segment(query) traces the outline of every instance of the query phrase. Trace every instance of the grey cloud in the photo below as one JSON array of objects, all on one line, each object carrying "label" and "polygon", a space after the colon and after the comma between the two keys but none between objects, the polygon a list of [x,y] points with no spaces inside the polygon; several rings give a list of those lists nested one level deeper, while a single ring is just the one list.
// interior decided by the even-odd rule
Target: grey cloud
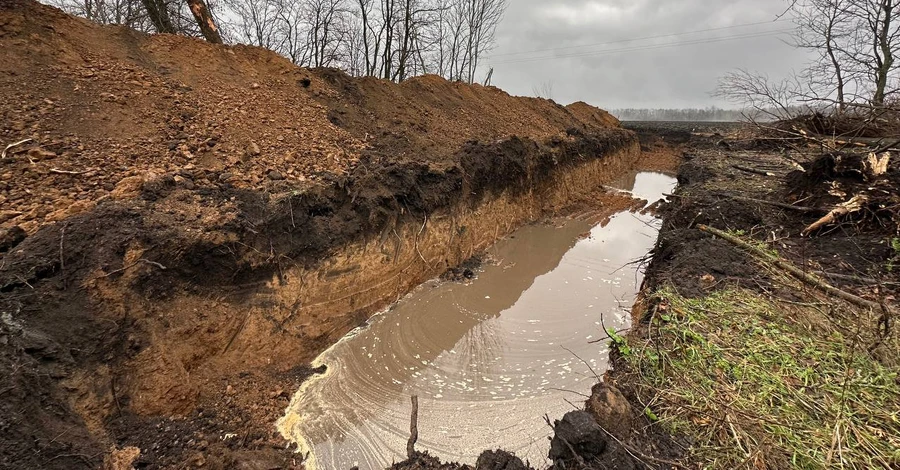
[{"label": "grey cloud", "polygon": [[[633,48],[671,43],[748,34],[791,28],[790,21],[633,42],[625,42],[585,48],[577,46],[774,20],[787,6],[786,0],[724,0],[712,2],[705,0],[567,0],[550,2],[539,0],[510,0],[506,16],[497,33],[497,46],[483,63],[494,68],[493,83],[516,95],[531,95],[534,87],[548,81],[553,83],[553,99],[563,103],[581,100],[606,108],[647,107],[730,106],[710,94],[721,75],[740,67],[767,73],[773,77],[780,77],[801,68],[807,60],[806,54],[785,43],[787,36],[778,37],[770,36],[626,52],[589,54],[593,51]],[[522,59],[580,53],[584,56],[528,61]],[[510,54],[541,49],[558,49],[553,51],[515,55]]]}]

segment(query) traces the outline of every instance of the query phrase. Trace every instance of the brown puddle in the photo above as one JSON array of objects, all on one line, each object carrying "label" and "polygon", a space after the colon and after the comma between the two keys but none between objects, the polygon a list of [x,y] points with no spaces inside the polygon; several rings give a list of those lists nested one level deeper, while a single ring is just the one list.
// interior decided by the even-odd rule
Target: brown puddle
[{"label": "brown puddle", "polygon": [[[409,426],[409,395],[419,395],[418,450],[428,451],[442,459],[472,464],[482,450],[504,448],[539,466],[545,463],[550,431],[542,416],[559,417],[581,401],[598,378],[579,358],[586,360],[598,375],[606,370],[608,347],[603,333],[601,323],[616,329],[628,328],[630,309],[643,275],[631,262],[647,254],[657,239],[658,222],[652,215],[624,212],[614,215],[607,225],[592,228],[588,222],[567,219],[557,227],[546,224],[525,226],[487,251],[494,260],[469,284],[427,282],[389,310],[373,318],[367,327],[354,331],[319,357],[315,363],[328,365],[328,374],[310,381],[297,393],[278,428],[312,457],[309,468],[345,470],[357,465],[361,470],[382,469],[404,458]],[[675,179],[658,173],[640,173],[619,183],[639,198],[654,202],[674,188]],[[591,237],[580,238],[588,230]]]}]

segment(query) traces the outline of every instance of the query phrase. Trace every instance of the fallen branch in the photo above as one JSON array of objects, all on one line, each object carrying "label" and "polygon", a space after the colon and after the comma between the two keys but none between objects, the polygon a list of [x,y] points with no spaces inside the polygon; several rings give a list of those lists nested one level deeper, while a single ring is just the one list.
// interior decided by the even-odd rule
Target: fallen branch
[{"label": "fallen branch", "polygon": [[732,165],[733,168],[746,172],[763,176],[772,177],[777,176],[773,173],[765,171],[740,165]]},{"label": "fallen branch", "polygon": [[848,201],[838,205],[834,208],[826,215],[803,230],[801,235],[805,236],[824,226],[834,222],[839,218],[854,212],[860,211],[868,199],[865,195],[856,195]]},{"label": "fallen branch", "polygon": [[0,154],[0,159],[5,159],[7,156],[7,152],[13,148],[27,143],[32,142],[33,139],[28,138],[17,142],[12,143],[6,146],[4,150]]},{"label": "fallen branch", "polygon": [[813,271],[815,274],[834,279],[856,282],[862,284],[881,284],[898,285],[898,283],[860,276],[825,272],[823,271]]},{"label": "fallen branch", "polygon": [[873,153],[877,154],[883,152],[887,151],[892,149],[898,145],[900,145],[900,140],[896,140],[886,145],[884,145],[873,150]]},{"label": "fallen branch", "polygon": [[828,210],[819,208],[800,206],[784,203],[774,201],[770,201],[723,193],[718,194],[723,197],[727,197],[734,200],[765,205],[768,205],[798,212],[806,212],[823,213]]},{"label": "fallen branch", "polygon": [[410,436],[407,445],[407,455],[408,459],[413,459],[415,455],[415,447],[418,437],[417,421],[418,413],[418,399],[417,395],[411,395],[411,404],[412,406],[410,422]]},{"label": "fallen branch", "polygon": [[883,310],[886,308],[878,303],[865,299],[832,286],[823,280],[798,268],[792,264],[757,247],[737,237],[717,229],[704,225],[698,225],[699,230],[714,235],[763,259],[786,271],[799,280],[816,288],[825,293],[842,299],[862,308],[866,308],[874,310]]}]

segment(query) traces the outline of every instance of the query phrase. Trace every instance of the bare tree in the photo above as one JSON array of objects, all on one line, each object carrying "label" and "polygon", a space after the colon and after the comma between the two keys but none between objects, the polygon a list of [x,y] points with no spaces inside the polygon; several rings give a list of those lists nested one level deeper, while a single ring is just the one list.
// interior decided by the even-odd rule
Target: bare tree
[{"label": "bare tree", "polygon": [[900,10],[897,0],[847,0],[847,11],[857,22],[851,58],[855,66],[868,76],[872,94],[871,105],[879,107],[884,105],[886,97],[896,91],[887,88],[895,71],[895,61],[900,45],[900,18],[896,18]]},{"label": "bare tree", "polygon": [[[435,73],[452,80],[474,82],[482,58],[493,46],[495,32],[505,10],[507,0],[221,0],[221,5],[211,4],[212,0],[51,0],[73,13],[104,23],[125,24],[146,31],[178,33],[205,37],[209,42],[222,43],[225,39],[268,48],[285,56],[297,65],[315,67],[339,67],[355,75],[368,75],[401,82],[415,75]],[[217,21],[216,14],[221,7],[221,17],[227,21]]]},{"label": "bare tree", "polygon": [[533,95],[536,97],[551,100],[553,99],[553,81],[545,81],[538,85],[533,86],[532,89]]},{"label": "bare tree", "polygon": [[742,70],[726,75],[721,81],[717,94],[759,109],[761,103],[779,110],[798,109],[791,105],[799,103],[821,108],[833,106],[837,113],[843,113],[850,107],[857,109],[882,108],[889,97],[897,93],[897,56],[900,51],[900,22],[897,17],[900,8],[898,0],[792,0],[789,9],[797,27],[794,37],[796,46],[814,52],[815,58],[803,71],[780,82],[769,82],[765,77]]},{"label": "bare tree", "polygon": [[816,61],[806,69],[811,98],[816,99],[834,95],[839,112],[843,112],[847,105],[847,89],[851,82],[853,70],[845,65],[850,58],[848,48],[855,26],[848,12],[846,2],[842,0],[798,0],[794,9],[795,14],[794,19],[797,28],[795,36],[795,46],[812,51],[816,56]]}]

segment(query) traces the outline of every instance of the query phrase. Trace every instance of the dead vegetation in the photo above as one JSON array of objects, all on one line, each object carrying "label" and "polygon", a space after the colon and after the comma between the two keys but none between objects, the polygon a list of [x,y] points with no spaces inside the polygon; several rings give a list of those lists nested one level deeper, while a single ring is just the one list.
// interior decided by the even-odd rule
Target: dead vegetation
[{"label": "dead vegetation", "polygon": [[703,468],[897,468],[900,463],[898,412],[900,408],[900,337],[896,330],[897,294],[895,261],[900,258],[900,170],[892,137],[855,141],[826,138],[793,121],[761,126],[749,137],[694,144],[678,178],[682,184],[671,203],[663,209],[664,229],[648,274],[649,308],[642,312],[643,325],[616,345],[623,364],[618,380],[631,386],[636,400],[660,427],[693,440],[688,461]]}]

